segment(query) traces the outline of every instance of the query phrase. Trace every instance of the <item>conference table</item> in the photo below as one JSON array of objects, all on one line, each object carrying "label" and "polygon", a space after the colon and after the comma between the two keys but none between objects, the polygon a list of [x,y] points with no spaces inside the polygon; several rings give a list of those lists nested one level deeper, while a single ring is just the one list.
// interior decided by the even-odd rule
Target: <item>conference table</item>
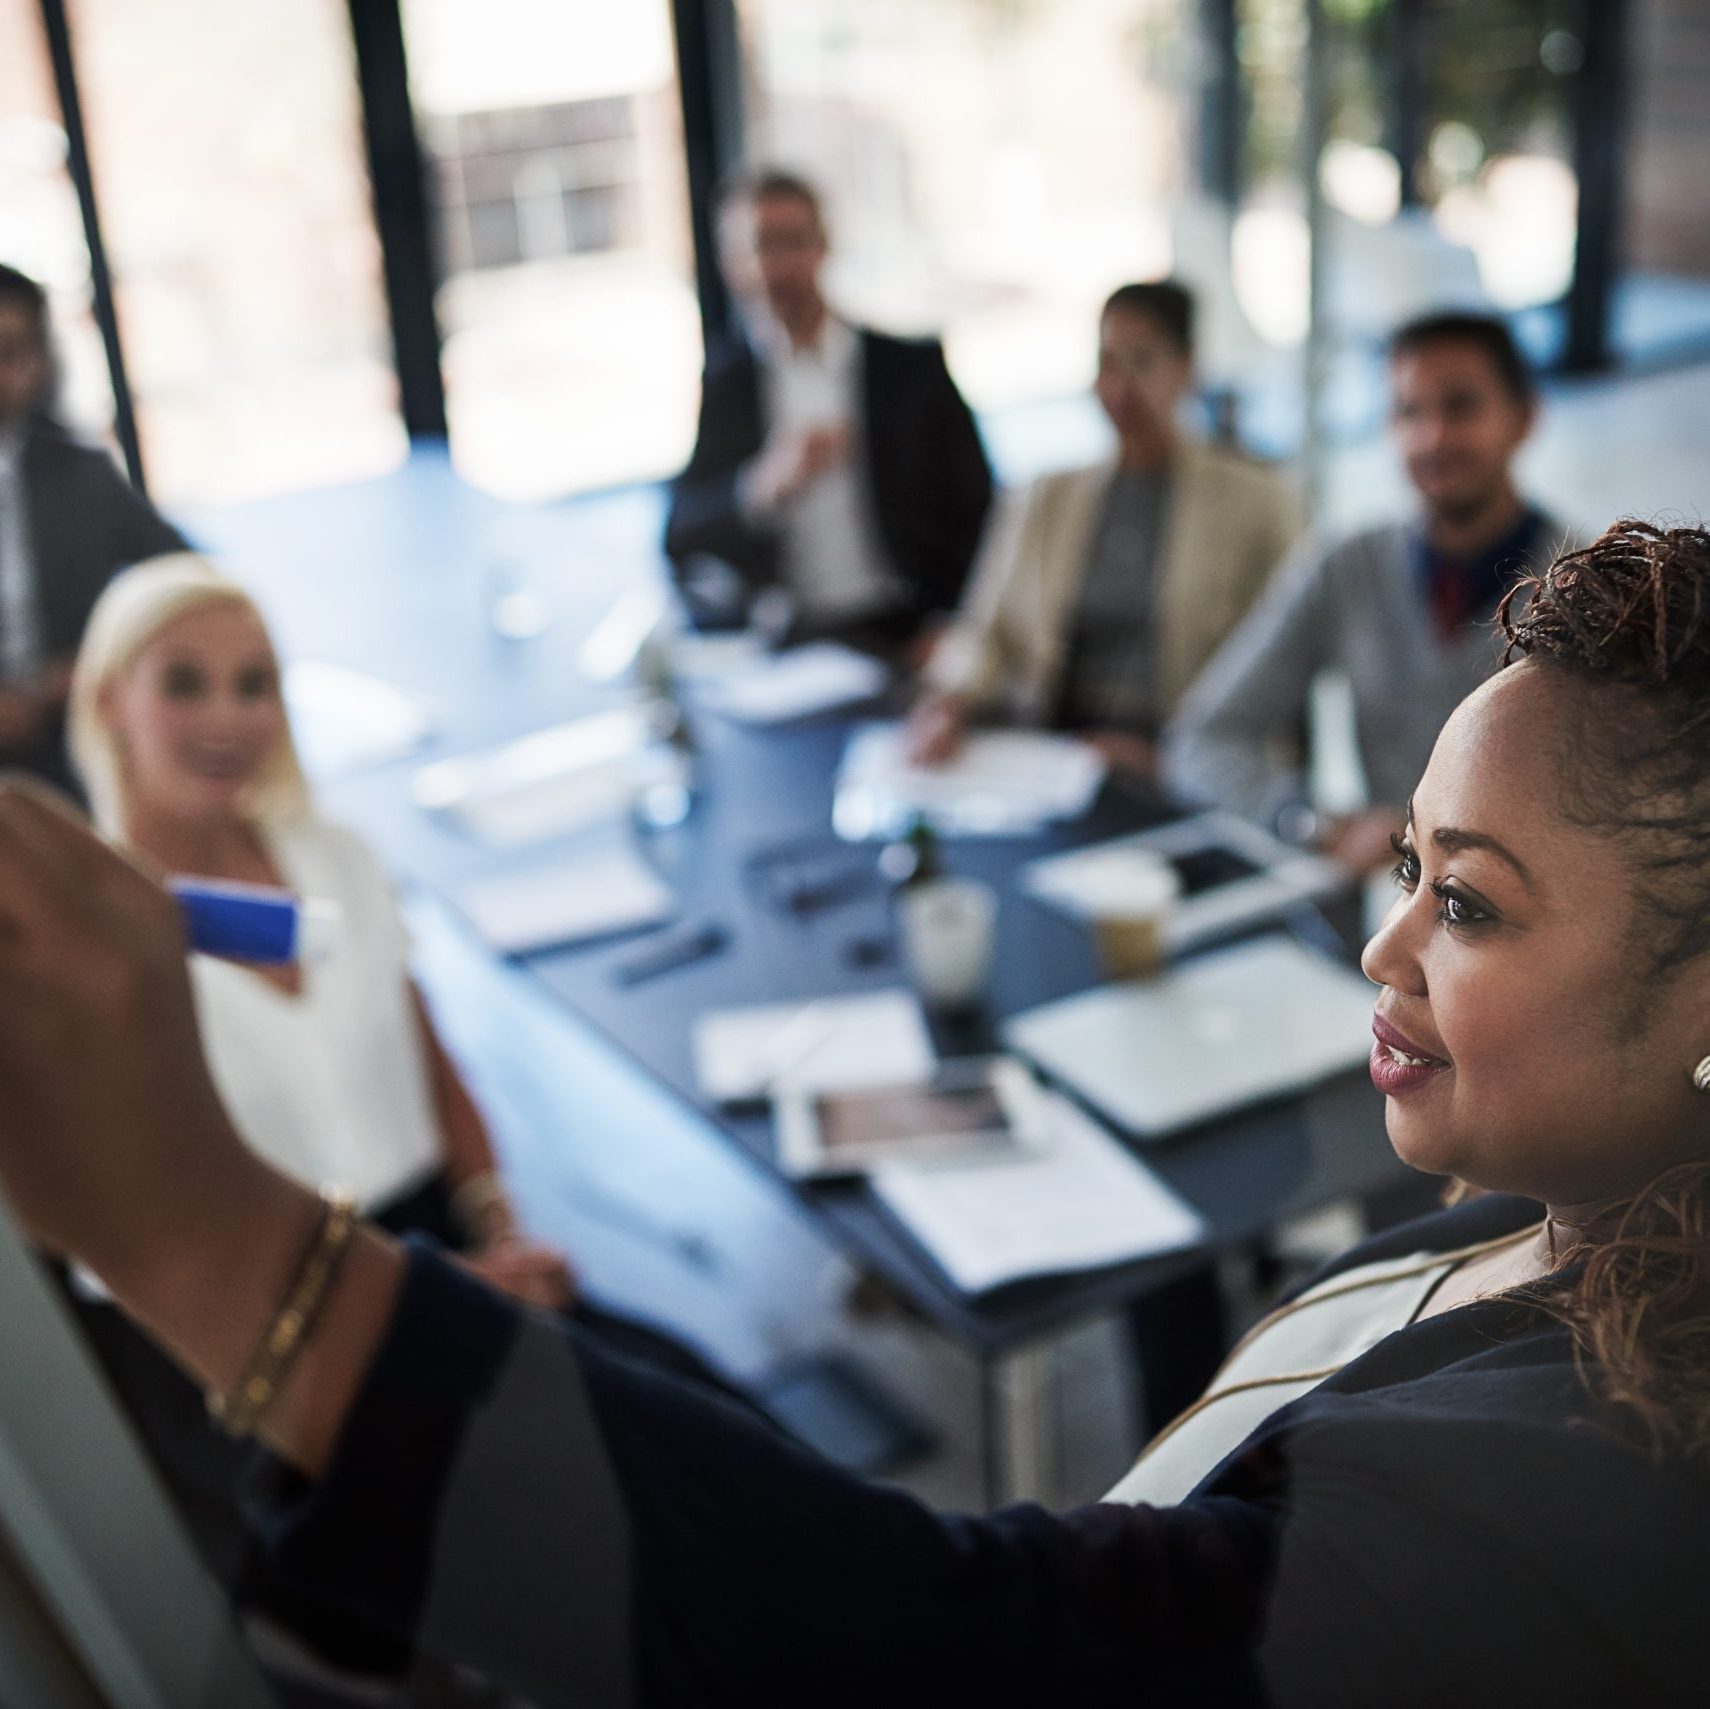
[{"label": "conference table", "polygon": [[[638,835],[650,859],[678,895],[682,920],[712,928],[721,949],[638,983],[624,982],[636,950],[632,940],[528,956],[530,972],[678,1095],[700,1108],[714,1129],[768,1170],[778,1169],[772,1120],[764,1108],[721,1109],[702,1098],[691,1051],[692,1023],[709,1009],[884,990],[908,982],[897,945],[890,884],[878,867],[879,845],[841,843],[832,829],[833,780],[851,719],[831,715],[791,727],[749,728],[690,711],[696,739],[694,806],[683,824]],[[1009,1468],[992,1487],[1034,1490],[1047,1483],[1051,1446],[1042,1391],[1054,1335],[1092,1314],[1119,1308],[1204,1262],[1205,1252],[1169,1255],[1083,1274],[1025,1280],[971,1299],[958,1291],[862,1179],[789,1184],[845,1251],[980,1360],[985,1375],[988,1460]],[[1378,1196],[1406,1175],[1383,1138],[1381,1102],[1362,1068],[1296,1096],[1226,1116],[1142,1152],[1147,1165],[1205,1217],[1212,1252],[1260,1243],[1283,1221],[1337,1200]],[[1089,931],[1021,892],[1014,878],[1029,858],[1158,823],[1170,812],[1152,791],[1108,782],[1090,814],[1076,823],[1029,836],[945,838],[940,847],[949,871],[991,883],[1000,896],[994,964],[987,1000],[977,1014],[933,1022],[941,1053],[956,1055],[994,1048],[1002,1018],[1102,982]],[[1316,909],[1302,908],[1292,921],[1322,943],[1332,930]]]},{"label": "conference table", "polygon": [[[1381,1102],[1362,1069],[1295,1096],[1226,1116],[1143,1152],[1144,1161],[1205,1218],[1206,1248],[1085,1273],[1020,1281],[976,1298],[963,1296],[861,1180],[797,1183],[779,1171],[767,1112],[710,1105],[698,1089],[691,1052],[692,1022],[709,1009],[893,988],[906,980],[895,942],[892,890],[878,870],[878,844],[840,842],[831,827],[834,774],[852,718],[874,716],[874,707],[758,729],[695,707],[687,706],[695,747],[692,808],[677,826],[631,833],[679,899],[680,920],[717,928],[718,950],[632,984],[623,977],[643,941],[631,936],[523,956],[525,973],[702,1118],[707,1144],[726,1146],[779,1182],[839,1249],[980,1362],[988,1492],[993,1496],[1048,1496],[1052,1480],[1049,1386],[1053,1342],[1076,1325],[1122,1308],[1216,1255],[1262,1243],[1283,1222],[1340,1200],[1377,1198],[1409,1178],[1384,1140]],[[633,688],[585,680],[586,640],[622,594],[578,576],[538,581],[553,621],[538,641],[496,644],[485,626],[485,567],[468,559],[475,502],[444,467],[417,461],[381,491],[380,521],[357,504],[357,488],[335,496],[319,523],[301,507],[226,514],[204,528],[244,558],[291,655],[332,658],[410,687],[432,687],[446,717],[432,757],[458,753],[625,701]],[[1000,893],[995,964],[983,1013],[939,1031],[940,1048],[957,1054],[989,1046],[1003,1017],[1101,981],[1088,931],[1019,892],[1015,872],[1030,857],[1158,822],[1169,810],[1150,790],[1109,783],[1085,819],[1030,837],[947,838],[943,853],[952,872],[989,881]],[[396,874],[454,901],[462,885],[575,851],[574,836],[544,851],[489,849],[411,801],[412,759],[344,780],[323,793],[373,839]],[[312,556],[292,545],[340,528],[345,550]],[[1330,928],[1309,909],[1292,923],[1323,941]]]}]

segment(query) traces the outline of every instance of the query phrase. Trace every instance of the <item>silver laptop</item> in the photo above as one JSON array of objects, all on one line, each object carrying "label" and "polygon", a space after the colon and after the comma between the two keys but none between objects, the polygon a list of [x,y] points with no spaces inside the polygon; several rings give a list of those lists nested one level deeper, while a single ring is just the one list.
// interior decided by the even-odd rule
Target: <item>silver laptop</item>
[{"label": "silver laptop", "polygon": [[125,1423],[120,1419],[61,1302],[54,1296],[0,1204],[0,1705],[33,1709],[264,1709],[273,1702]]},{"label": "silver laptop", "polygon": [[1271,1097],[1298,1092],[1367,1061],[1375,990],[1361,975],[1303,948],[1287,936],[1269,935],[1192,961],[1151,980],[1109,985],[1017,1015],[1003,1029],[1006,1044],[1131,1136],[1150,1141]]}]

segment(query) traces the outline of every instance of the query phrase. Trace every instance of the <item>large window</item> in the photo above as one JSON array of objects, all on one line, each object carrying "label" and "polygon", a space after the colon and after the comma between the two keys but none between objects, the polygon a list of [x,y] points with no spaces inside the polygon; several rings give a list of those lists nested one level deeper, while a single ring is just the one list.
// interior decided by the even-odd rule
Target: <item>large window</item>
[{"label": "large window", "polygon": [[[1331,136],[1319,173],[1330,208],[1331,316],[1339,324],[1369,331],[1435,300],[1515,309],[1553,302],[1565,293],[1573,274],[1576,201],[1566,89],[1584,54],[1575,28],[1584,0],[1494,0],[1490,5],[1412,7],[1420,20],[1410,35],[1396,0],[1334,0],[1324,6],[1326,75]],[[1246,0],[1240,45],[1254,108],[1245,161],[1249,190],[1237,258],[1237,282],[1256,317],[1278,336],[1302,336],[1306,317],[1301,140],[1305,24],[1302,0]],[[1410,155],[1405,174],[1397,149]]]},{"label": "large window", "polygon": [[291,0],[290,4],[236,5],[220,0],[70,0],[67,7],[123,341],[151,488],[166,503],[235,500],[368,476],[397,464],[404,451],[363,152],[347,12],[342,0]]},{"label": "large window", "polygon": [[679,103],[666,0],[406,0],[404,8],[412,97],[432,169],[445,278],[439,299],[452,456],[466,479],[504,496],[524,499],[671,473],[686,458],[692,438],[701,351],[683,165]]},{"label": "large window", "polygon": [[66,168],[66,140],[35,7],[13,4],[0,7],[0,259],[37,279],[49,293],[56,334],[59,383],[54,409],[67,425],[95,439],[111,435],[113,403],[104,352],[91,312],[90,262],[74,188]]},{"label": "large window", "polygon": [[959,379],[975,404],[989,408],[1082,389],[1093,375],[1096,306],[1116,283],[1169,270],[1175,250],[1175,199],[1188,175],[1185,82],[1194,72],[1179,50],[1178,0],[745,0],[741,7],[754,96],[749,112],[753,153],[811,174],[827,191],[834,239],[833,291],[846,311],[896,329],[940,328]]}]

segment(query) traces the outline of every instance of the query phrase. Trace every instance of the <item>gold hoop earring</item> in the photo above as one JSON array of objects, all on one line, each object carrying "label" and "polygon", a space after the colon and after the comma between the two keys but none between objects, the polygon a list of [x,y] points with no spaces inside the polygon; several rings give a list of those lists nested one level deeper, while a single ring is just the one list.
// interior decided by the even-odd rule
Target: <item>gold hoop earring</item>
[{"label": "gold hoop earring", "polygon": [[1695,1089],[1701,1092],[1710,1092],[1710,1055],[1706,1055],[1696,1066],[1692,1074],[1692,1081]]}]

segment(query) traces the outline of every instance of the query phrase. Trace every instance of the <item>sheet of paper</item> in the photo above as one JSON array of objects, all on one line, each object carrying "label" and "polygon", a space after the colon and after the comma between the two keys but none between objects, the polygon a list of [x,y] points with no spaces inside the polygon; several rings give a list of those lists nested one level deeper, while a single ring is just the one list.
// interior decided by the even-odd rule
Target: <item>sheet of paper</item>
[{"label": "sheet of paper", "polygon": [[923,814],[942,830],[966,834],[1023,834],[1051,822],[1079,817],[1090,808],[1106,776],[1106,762],[1085,743],[1057,734],[1024,730],[975,732],[954,759],[943,766],[921,767],[908,760],[902,723],[865,725],[851,736],[840,768],[835,816],[839,832],[846,837],[893,835],[915,814]]},{"label": "sheet of paper", "polygon": [[719,713],[744,723],[771,724],[807,717],[874,698],[888,686],[890,673],[882,662],[847,647],[831,643],[806,645],[757,660],[746,668],[709,685],[702,694],[706,704]]},{"label": "sheet of paper", "polygon": [[870,1178],[883,1201],[960,1290],[973,1295],[1024,1277],[1088,1270],[1192,1247],[1204,1238],[1202,1217],[1077,1107],[1056,1096],[1049,1098],[1050,1139],[1042,1147],[962,1162],[898,1164],[875,1171]]},{"label": "sheet of paper", "polygon": [[676,913],[675,896],[647,864],[625,847],[581,854],[521,873],[495,875],[464,887],[457,896],[458,905],[485,941],[502,954],[516,954],[583,941],[662,922]]},{"label": "sheet of paper", "polygon": [[704,1095],[714,1102],[740,1102],[766,1098],[775,1084],[825,1089],[912,1082],[929,1077],[937,1060],[918,1000],[908,991],[896,990],[853,996],[824,998],[712,1011],[696,1020],[692,1042],[697,1078]]},{"label": "sheet of paper", "polygon": [[417,750],[434,730],[438,718],[432,702],[382,679],[324,661],[300,660],[286,666],[283,684],[294,740],[306,772],[315,779],[327,779],[404,758]]},{"label": "sheet of paper", "polygon": [[647,716],[642,708],[623,708],[542,730],[497,748],[424,766],[414,776],[412,794],[420,807],[449,815],[490,846],[510,848],[548,840],[627,813],[636,797],[649,736]]}]

